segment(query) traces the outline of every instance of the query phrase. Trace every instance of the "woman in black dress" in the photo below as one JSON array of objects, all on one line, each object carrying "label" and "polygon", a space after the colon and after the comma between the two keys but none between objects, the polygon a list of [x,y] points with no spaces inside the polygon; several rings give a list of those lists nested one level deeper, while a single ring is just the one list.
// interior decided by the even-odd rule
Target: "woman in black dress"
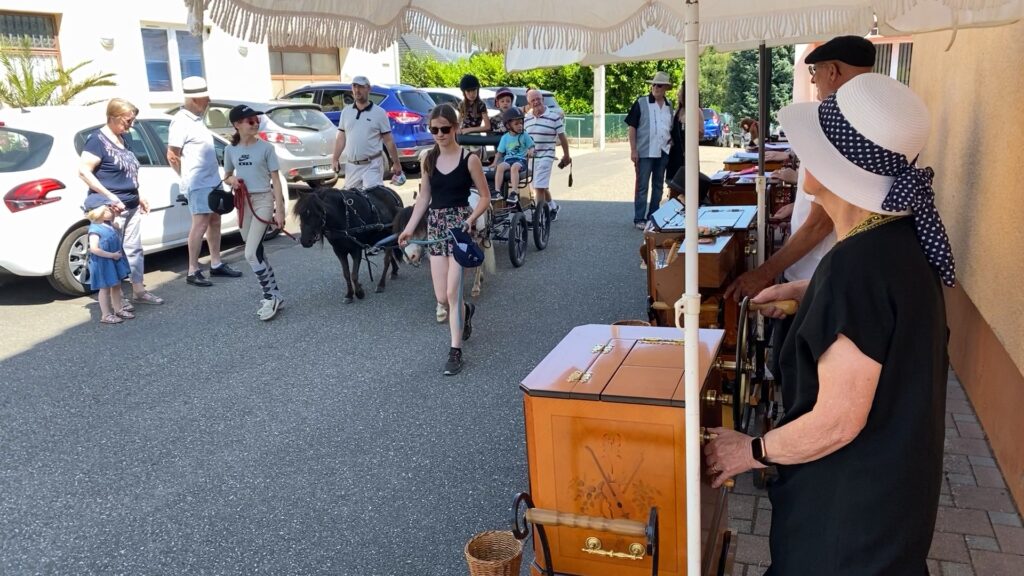
[{"label": "woman in black dress", "polygon": [[[435,139],[435,145],[425,156],[422,165],[423,176],[419,193],[412,215],[405,229],[399,237],[399,244],[405,247],[425,213],[427,218],[427,240],[433,242],[429,248],[431,276],[437,302],[447,309],[451,333],[451,347],[444,371],[445,376],[457,374],[463,367],[462,342],[470,337],[475,304],[463,302],[462,295],[463,269],[454,258],[449,230],[453,228],[473,229],[474,222],[489,209],[490,194],[479,157],[463,150],[456,141],[456,131],[459,124],[456,110],[447,104],[441,104],[432,110],[429,120],[429,129]],[[475,185],[480,197],[475,210],[471,211],[469,205],[470,188]]]},{"label": "woman in black dress", "polygon": [[[666,167],[666,175],[664,180],[666,183],[674,179],[680,169],[684,166],[686,117],[685,108],[685,82],[680,85],[677,95],[677,104],[670,131],[671,139],[668,161]],[[699,120],[697,126],[699,135],[697,139],[702,140],[704,135],[703,111],[698,110]]]},{"label": "woman in black dress", "polygon": [[778,427],[756,439],[725,428],[704,448],[714,485],[749,469],[775,463],[780,477],[769,489],[773,510],[770,540],[772,563],[768,575],[924,575],[936,516],[942,475],[945,389],[948,369],[947,332],[942,286],[955,283],[954,263],[946,233],[934,205],[931,169],[913,165],[929,134],[929,114],[923,102],[905,85],[880,74],[861,74],[820,103],[795,104],[780,111],[781,122],[806,171],[805,190],[816,198],[834,222],[839,242],[821,261],[811,280],[768,288],[754,299],[760,303],[795,297],[802,302],[778,357],[785,414]]}]

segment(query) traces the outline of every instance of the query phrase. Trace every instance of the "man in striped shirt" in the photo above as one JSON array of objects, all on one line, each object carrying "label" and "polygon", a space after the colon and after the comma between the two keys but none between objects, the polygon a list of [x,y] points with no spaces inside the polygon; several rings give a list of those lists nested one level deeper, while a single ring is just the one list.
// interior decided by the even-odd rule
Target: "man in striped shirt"
[{"label": "man in striped shirt", "polygon": [[551,221],[556,221],[559,207],[551,198],[549,186],[551,172],[556,156],[555,147],[558,142],[561,146],[563,154],[558,167],[563,168],[571,162],[567,137],[565,136],[563,119],[560,114],[545,107],[541,93],[537,90],[528,90],[527,97],[529,110],[525,120],[525,130],[534,141],[536,147],[533,168],[533,178],[532,183],[537,204],[547,201],[550,209]]}]

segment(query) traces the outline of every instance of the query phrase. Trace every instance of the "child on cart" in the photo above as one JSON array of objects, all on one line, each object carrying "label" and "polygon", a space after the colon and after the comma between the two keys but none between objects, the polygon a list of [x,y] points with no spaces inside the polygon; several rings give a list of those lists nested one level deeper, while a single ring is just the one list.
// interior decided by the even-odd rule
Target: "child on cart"
[{"label": "child on cart", "polygon": [[503,87],[497,90],[494,97],[495,105],[498,109],[499,113],[491,117],[491,133],[499,135],[504,134],[508,131],[503,120],[503,116],[506,111],[511,108],[514,100],[514,95],[510,89]]},{"label": "child on cart", "polygon": [[532,138],[524,130],[524,116],[522,111],[515,107],[505,110],[502,119],[507,131],[502,137],[498,145],[495,161],[495,188],[500,190],[504,182],[505,170],[510,171],[510,185],[507,200],[508,204],[514,204],[519,202],[518,191],[521,173],[525,173],[527,169],[527,158],[532,157],[535,151],[535,144]]}]

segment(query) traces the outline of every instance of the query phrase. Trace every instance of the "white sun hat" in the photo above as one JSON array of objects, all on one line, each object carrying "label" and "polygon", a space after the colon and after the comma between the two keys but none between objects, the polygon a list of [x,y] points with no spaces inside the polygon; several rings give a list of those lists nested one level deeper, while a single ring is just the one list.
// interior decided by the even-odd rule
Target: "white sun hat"
[{"label": "white sun hat", "polygon": [[182,84],[182,90],[184,98],[204,98],[209,96],[207,84],[204,78],[196,76],[191,76],[183,79]]},{"label": "white sun hat", "polygon": [[842,200],[871,212],[894,215],[912,214],[917,239],[927,259],[947,286],[955,286],[955,261],[946,231],[934,203],[933,172],[931,168],[917,168],[916,161],[928,138],[930,127],[930,118],[924,102],[906,86],[889,77],[873,73],[856,76],[819,104],[804,103],[788,106],[780,111],[779,118],[803,166],[826,188]]},{"label": "white sun hat", "polygon": [[803,167],[829,190],[844,200],[866,210],[884,214],[910,214],[910,210],[895,211],[883,209],[882,204],[893,187],[897,174],[898,155],[902,155],[907,163],[913,163],[925,145],[930,131],[930,118],[925,104],[911,89],[890,77],[873,73],[857,75],[838,89],[835,95],[822,102],[792,104],[779,111],[779,119],[791,144]]}]

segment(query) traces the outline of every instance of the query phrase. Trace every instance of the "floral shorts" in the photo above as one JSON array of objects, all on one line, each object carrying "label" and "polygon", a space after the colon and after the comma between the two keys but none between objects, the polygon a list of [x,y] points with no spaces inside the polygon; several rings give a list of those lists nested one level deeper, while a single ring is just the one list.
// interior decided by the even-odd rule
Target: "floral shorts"
[{"label": "floral shorts", "polygon": [[448,231],[453,228],[460,228],[472,212],[469,206],[451,208],[429,209],[427,216],[427,240],[432,241],[444,238],[447,241],[434,243],[429,245],[429,254],[433,256],[449,256],[453,255],[452,242]]}]

